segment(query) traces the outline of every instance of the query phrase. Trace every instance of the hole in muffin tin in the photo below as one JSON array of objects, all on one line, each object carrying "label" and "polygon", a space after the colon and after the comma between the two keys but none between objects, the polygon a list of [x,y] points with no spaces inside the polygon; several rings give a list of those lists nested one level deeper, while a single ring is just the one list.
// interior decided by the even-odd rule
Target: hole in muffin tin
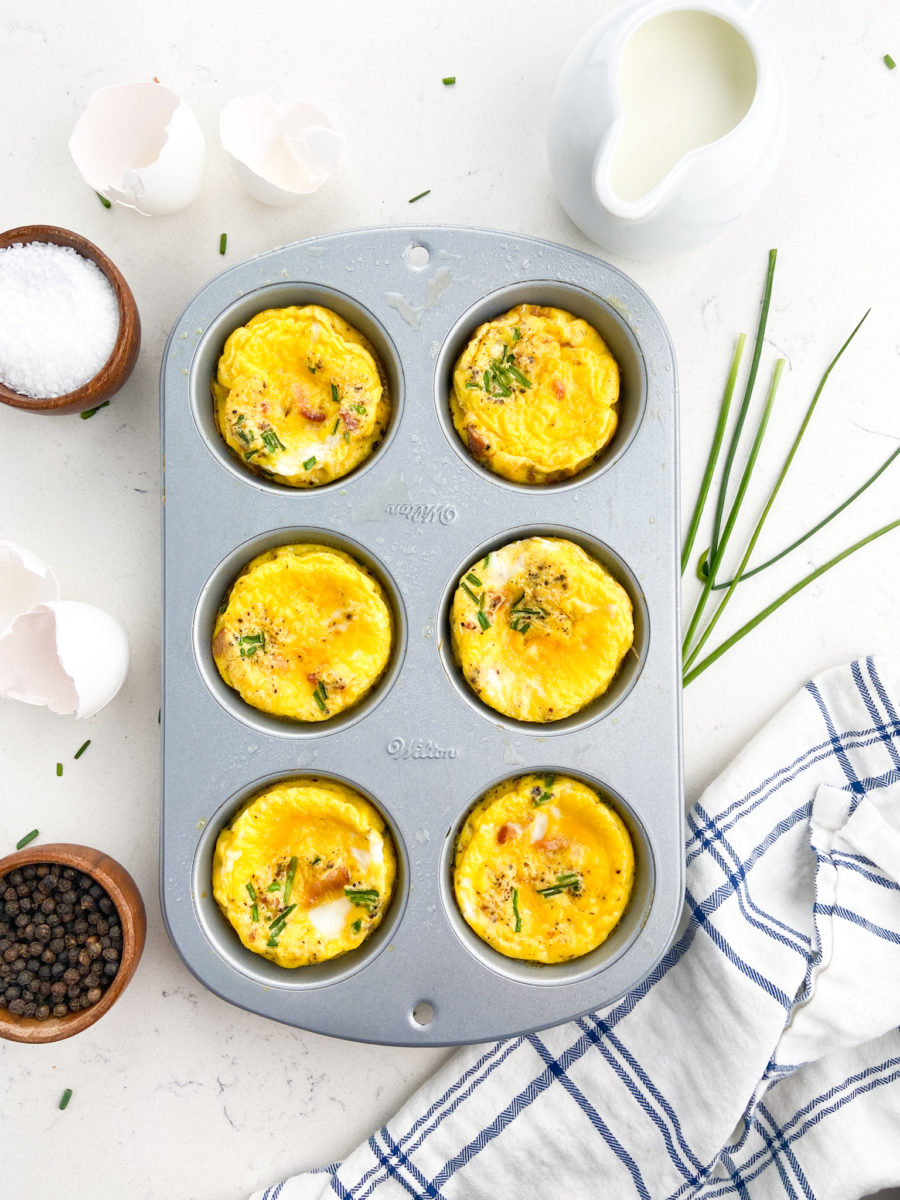
[{"label": "hole in muffin tin", "polygon": [[[407,644],[407,618],[399,589],[383,564],[359,544],[346,537],[319,528],[289,527],[270,531],[252,538],[236,548],[217,565],[202,589],[193,615],[192,632],[195,661],[206,686],[221,706],[239,721],[263,733],[279,736],[308,738],[327,735],[346,729],[375,709],[393,685],[400,671]],[[212,654],[212,637],[218,610],[226,593],[243,568],[256,556],[276,547],[299,543],[315,543],[345,551],[374,576],[383,589],[393,616],[393,641],[386,668],[371,690],[353,706],[322,722],[301,722],[263,712],[244,701],[236,690],[228,686],[220,675]]]},{"label": "hole in muffin tin", "polygon": [[[579,982],[599,973],[623,956],[635,942],[649,917],[655,893],[655,863],[649,839],[633,808],[616,792],[596,778],[567,766],[550,763],[544,766],[501,776],[485,786],[464,808],[446,837],[440,864],[440,890],[446,916],[456,935],[473,957],[493,972],[521,983],[540,985],[559,985]],[[546,964],[514,959],[500,953],[483,941],[466,922],[457,904],[453,886],[453,867],[456,842],[463,824],[470,811],[492,787],[525,774],[550,774],[572,777],[594,789],[621,817],[631,836],[635,859],[635,870],[632,894],[622,918],[603,943],[585,955],[556,964]]]},{"label": "hole in muffin tin", "polygon": [[[649,642],[649,615],[646,600],[635,575],[621,557],[605,543],[582,531],[562,526],[539,525],[510,529],[475,547],[459,564],[448,580],[441,598],[438,615],[440,634],[438,648],[443,666],[453,687],[470,708],[492,723],[519,734],[523,733],[541,736],[573,732],[607,716],[625,699],[637,680],[645,664]],[[453,655],[450,625],[450,610],[455,592],[468,568],[476,567],[484,556],[512,542],[535,536],[566,539],[579,546],[602,566],[628,593],[633,606],[634,641],[605,692],[576,713],[553,722],[528,722],[509,717],[486,704],[471,689]]]},{"label": "hole in muffin tin", "polygon": [[435,1012],[433,1004],[428,1001],[423,1000],[416,1003],[412,1010],[411,1015],[414,1021],[418,1026],[423,1027],[430,1025],[434,1018]]},{"label": "hole in muffin tin", "polygon": [[[474,471],[492,483],[520,492],[539,495],[578,487],[612,467],[624,454],[637,432],[645,411],[647,394],[647,371],[642,350],[628,321],[613,303],[574,284],[539,280],[519,283],[492,292],[468,309],[453,326],[439,351],[434,379],[435,399],[439,421],[446,438],[460,458]],[[454,427],[450,410],[453,369],[465,347],[480,325],[502,315],[514,307],[526,303],[559,308],[585,320],[600,334],[619,366],[620,380],[617,428],[612,438],[595,460],[576,475],[554,484],[527,484],[510,481],[478,463],[467,450]]]},{"label": "hole in muffin tin", "polygon": [[[372,962],[391,941],[403,915],[408,897],[409,864],[406,848],[396,823],[377,799],[357,782],[328,772],[293,772],[276,773],[258,779],[230,796],[206,824],[197,845],[192,866],[192,897],[199,925],[213,950],[232,968],[267,987],[297,990],[326,986],[346,979]],[[219,833],[229,825],[246,802],[264,790],[279,783],[320,779],[345,785],[357,791],[376,808],[384,820],[392,839],[396,854],[397,870],[392,900],[382,922],[358,948],[330,960],[297,968],[282,967],[246,948],[218,906],[212,892],[212,861]]]},{"label": "hole in muffin tin", "polygon": [[[265,286],[243,295],[215,316],[201,338],[192,361],[189,393],[194,422],[211,454],[225,469],[245,483],[278,495],[310,495],[343,486],[361,476],[382,456],[397,431],[405,396],[405,381],[401,362],[393,340],[374,315],[360,303],[344,293],[323,285],[300,282],[285,282]],[[364,462],[340,478],[313,488],[296,488],[252,473],[232,453],[217,429],[210,386],[226,341],[232,332],[266,309],[316,304],[333,310],[366,337],[371,344],[385,376],[391,401],[391,409],[383,439]]]}]

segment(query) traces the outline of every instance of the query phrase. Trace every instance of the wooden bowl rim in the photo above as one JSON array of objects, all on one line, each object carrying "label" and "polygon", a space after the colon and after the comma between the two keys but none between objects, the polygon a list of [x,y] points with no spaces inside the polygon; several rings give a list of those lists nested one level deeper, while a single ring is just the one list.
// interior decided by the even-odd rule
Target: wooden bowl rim
[{"label": "wooden bowl rim", "polygon": [[129,286],[116,265],[101,249],[77,232],[53,225],[28,225],[0,232],[0,250],[16,244],[47,243],[70,247],[99,266],[114,289],[119,313],[119,328],[115,344],[108,358],[97,374],[79,388],[59,396],[40,399],[22,395],[0,382],[0,401],[12,407],[32,412],[54,414],[76,412],[100,403],[123,385],[133,369],[140,345],[140,322],[136,302]]},{"label": "wooden bowl rim", "polygon": [[104,889],[114,903],[123,932],[122,955],[117,975],[96,1004],[63,1017],[49,1017],[44,1020],[10,1014],[7,1009],[0,1009],[0,1038],[36,1044],[58,1041],[81,1032],[92,1025],[109,1010],[125,989],[133,976],[142,955],[146,933],[146,911],[140,891],[127,869],[109,855],[94,848],[72,843],[34,844],[0,859],[0,876],[30,864],[55,863],[74,868],[94,878]]}]

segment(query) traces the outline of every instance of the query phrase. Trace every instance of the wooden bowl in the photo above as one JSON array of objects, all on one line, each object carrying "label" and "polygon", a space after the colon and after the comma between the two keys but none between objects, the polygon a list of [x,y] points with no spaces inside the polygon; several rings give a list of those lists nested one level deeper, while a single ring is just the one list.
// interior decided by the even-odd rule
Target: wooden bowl
[{"label": "wooden bowl", "polygon": [[105,891],[115,906],[122,930],[122,949],[118,972],[96,1004],[61,1017],[49,1017],[43,1020],[11,1014],[6,1008],[0,1009],[0,1038],[29,1043],[48,1043],[68,1038],[91,1026],[111,1008],[131,980],[142,954],[146,933],[146,915],[142,897],[131,875],[119,863],[100,851],[80,845],[57,843],[31,846],[0,859],[0,876],[30,864],[51,863],[71,867],[93,878]]},{"label": "wooden bowl", "polygon": [[99,248],[77,233],[56,226],[30,225],[0,233],[0,250],[17,243],[41,242],[71,247],[83,257],[93,261],[104,273],[115,291],[119,312],[119,329],[117,339],[109,358],[97,374],[80,388],[57,397],[38,399],[22,395],[0,383],[0,401],[10,406],[32,412],[53,415],[81,412],[102,404],[123,386],[134,368],[140,348],[141,334],[139,314],[133,294],[117,267]]}]

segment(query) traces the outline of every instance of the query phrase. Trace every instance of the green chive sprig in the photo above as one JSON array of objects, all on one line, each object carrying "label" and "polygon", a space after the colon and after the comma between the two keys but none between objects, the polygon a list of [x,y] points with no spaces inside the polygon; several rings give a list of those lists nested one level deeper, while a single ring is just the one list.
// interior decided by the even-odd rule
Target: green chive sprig
[{"label": "green chive sprig", "polygon": [[431,189],[427,189],[411,198],[407,203],[414,203],[431,193]]},{"label": "green chive sprig", "polygon": [[102,205],[107,209],[111,209],[112,205],[111,201],[101,193],[97,192],[96,194]]},{"label": "green chive sprig", "polygon": [[85,420],[91,418],[101,409],[109,406],[110,402],[111,401],[107,400],[93,408],[86,410],[81,413],[81,419]]},{"label": "green chive sprig", "polygon": [[60,762],[56,762],[56,773],[57,777],[61,777],[63,774],[63,764]]},{"label": "green chive sprig", "polygon": [[290,901],[298,860],[293,855],[290,859],[284,887],[284,904],[287,905]]},{"label": "green chive sprig", "polygon": [[77,760],[82,756],[87,749],[91,743],[91,739],[87,739],[81,746],[74,755],[74,759]]},{"label": "green chive sprig", "polygon": [[61,1096],[58,1107],[62,1112],[66,1109],[73,1095],[73,1090],[70,1088],[66,1088]]},{"label": "green chive sprig", "polygon": [[251,658],[259,651],[265,651],[266,645],[264,632],[258,632],[253,634],[243,635],[238,638],[239,653],[241,658]]},{"label": "green chive sprig", "polygon": [[448,76],[442,78],[442,84],[445,86],[450,86],[455,85],[456,81],[456,76]]},{"label": "green chive sprig", "polygon": [[220,236],[219,243],[219,251],[220,255],[224,256],[226,252],[227,242],[227,233],[223,232]]},{"label": "green chive sprig", "polygon": [[[842,512],[882,474],[900,454],[900,446],[893,451],[875,472],[836,508],[795,541],[761,564],[749,569],[749,563],[765,523],[786,478],[829,376],[869,315],[865,313],[825,369],[739,561],[729,580],[719,581],[725,551],[758,456],[785,361],[777,361],[737,491],[725,518],[728,478],[735,461],[757,371],[771,296],[776,254],[773,249],[770,256],[754,355],[737,421],[732,432],[727,460],[720,480],[710,547],[701,557],[697,572],[703,586],[687,629],[683,646],[683,684],[687,685],[789,599],[847,557],[900,525],[900,518],[889,522],[816,568],[770,603],[704,658],[699,657],[738,584],[768,568],[802,544]],[[725,429],[744,341],[741,335],[732,363],[709,456],[682,554],[682,573],[690,560],[695,539],[711,485]],[[701,623],[705,606],[713,592],[725,589],[725,594],[704,627]]]},{"label": "green chive sprig", "polygon": [[573,894],[578,895],[582,889],[582,882],[580,876],[574,872],[569,872],[558,875],[555,883],[546,887],[537,889],[538,894],[546,898],[550,898],[571,890]]},{"label": "green chive sprig", "polygon": [[316,464],[317,460],[315,455],[303,462],[303,469],[307,471],[311,470]]},{"label": "green chive sprig", "polygon": [[270,429],[262,432],[261,436],[267,451],[270,455],[274,455],[279,449],[283,451],[287,449],[275,430]]},{"label": "green chive sprig", "polygon": [[328,714],[327,702],[327,695],[324,683],[320,679],[313,693],[313,698],[322,713]]},{"label": "green chive sprig", "polygon": [[519,896],[518,888],[512,889],[512,906],[514,918],[514,932],[517,933],[521,932],[522,924],[521,914],[518,906]]},{"label": "green chive sprig", "polygon": [[21,850],[39,836],[39,829],[34,829],[21,838],[16,844],[16,850]]},{"label": "green chive sprig", "polygon": [[896,63],[892,56],[887,52],[883,57],[883,61],[889,70],[894,70],[896,67]]},{"label": "green chive sprig", "polygon": [[344,895],[349,899],[353,905],[365,908],[371,917],[373,914],[378,903],[379,893],[376,889],[370,889],[354,887],[344,887]]}]

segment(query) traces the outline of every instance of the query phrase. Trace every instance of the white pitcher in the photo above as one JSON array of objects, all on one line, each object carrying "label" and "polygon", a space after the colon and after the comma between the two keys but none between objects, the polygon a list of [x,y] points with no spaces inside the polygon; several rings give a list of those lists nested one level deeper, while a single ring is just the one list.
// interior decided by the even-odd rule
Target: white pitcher
[{"label": "white pitcher", "polygon": [[786,85],[779,58],[756,18],[767,0],[705,0],[695,4],[668,0],[635,0],[618,8],[588,31],[565,64],[553,97],[548,132],[549,161],[557,195],[571,218],[589,238],[614,253],[633,258],[654,259],[695,247],[721,232],[757,199],[773,173],[784,144],[788,109]]}]

